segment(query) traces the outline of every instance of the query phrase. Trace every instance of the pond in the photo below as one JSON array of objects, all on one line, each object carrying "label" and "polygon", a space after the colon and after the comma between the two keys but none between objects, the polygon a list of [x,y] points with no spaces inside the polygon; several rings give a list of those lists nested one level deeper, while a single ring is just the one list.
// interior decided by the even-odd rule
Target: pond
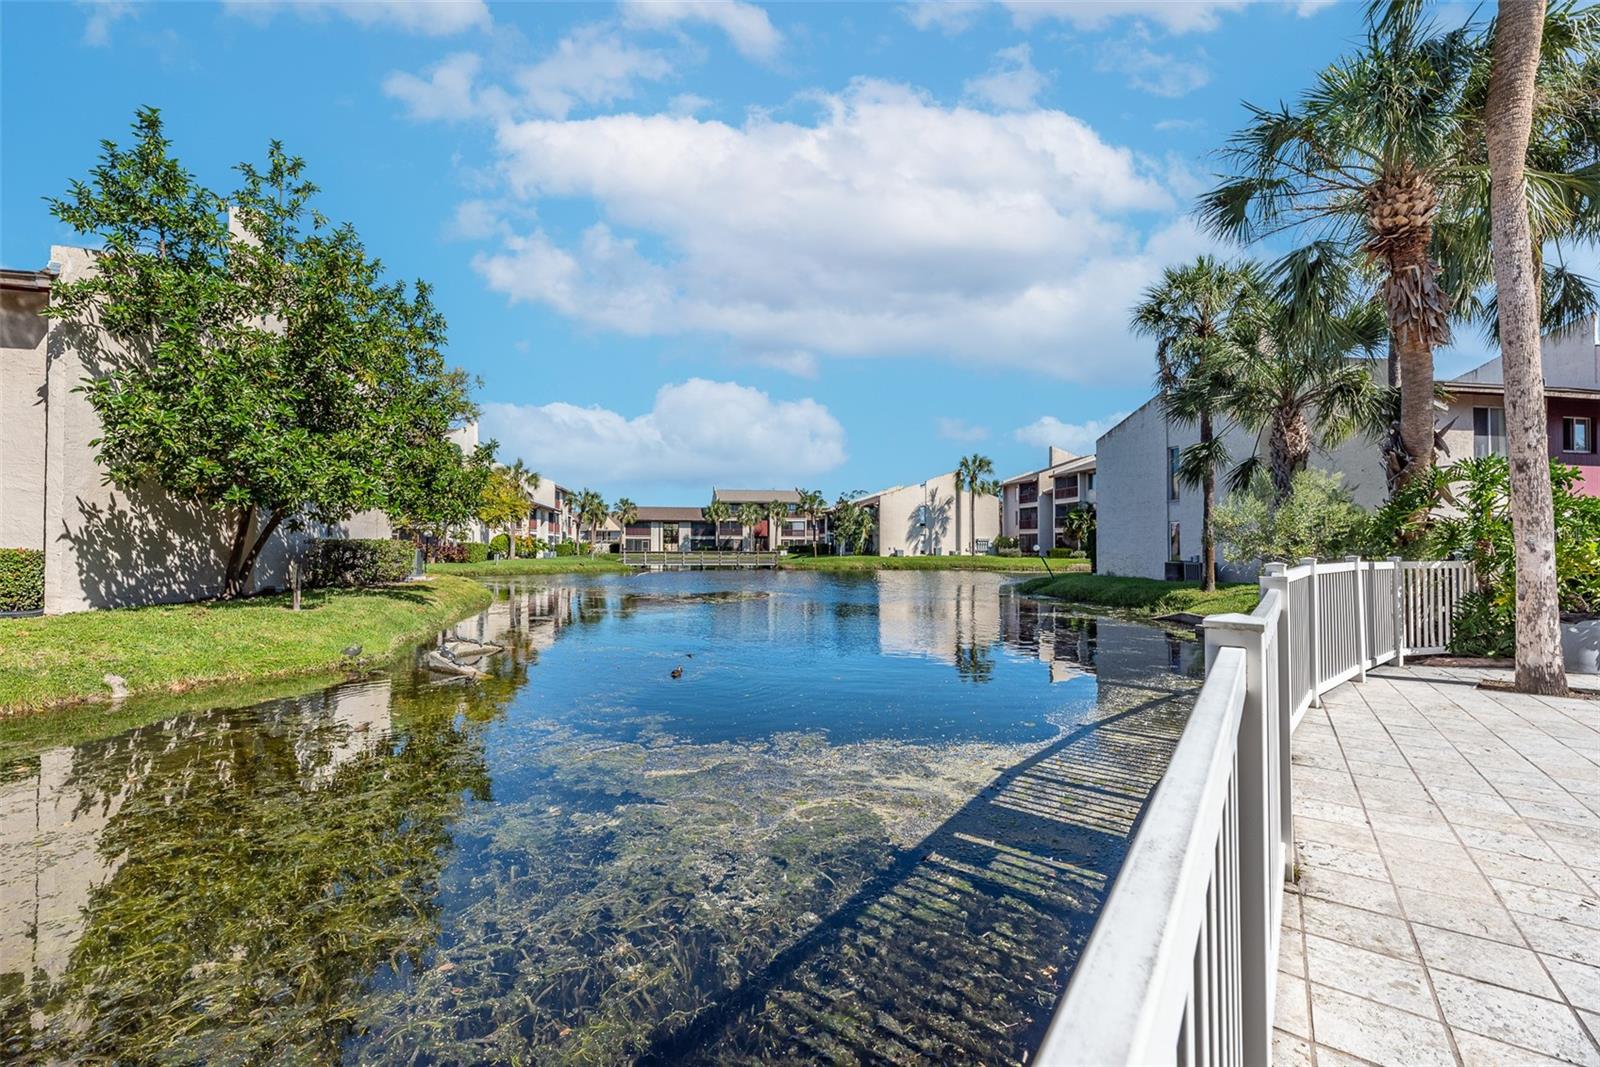
[{"label": "pond", "polygon": [[480,680],[448,679],[414,666],[304,695],[238,707],[219,692],[214,708],[44,753],[0,769],[0,1032],[7,1061],[480,1063],[1025,1062],[1040,1037],[1190,710],[1201,674],[1199,646],[1160,629],[1019,596],[1000,575],[910,572],[851,575],[764,572],[558,578],[498,585],[493,607],[450,633],[503,645]]}]

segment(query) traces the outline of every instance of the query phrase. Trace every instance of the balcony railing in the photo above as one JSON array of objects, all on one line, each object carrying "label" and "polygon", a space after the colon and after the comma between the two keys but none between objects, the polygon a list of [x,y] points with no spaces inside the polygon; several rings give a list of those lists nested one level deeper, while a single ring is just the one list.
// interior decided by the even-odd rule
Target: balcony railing
[{"label": "balcony railing", "polygon": [[1290,737],[1302,714],[1324,692],[1384,662],[1445,647],[1454,609],[1473,582],[1470,563],[1351,559],[1334,563],[1271,564],[1260,581],[1262,596],[1252,613],[1215,615],[1204,620],[1207,677],[1163,780],[1153,794],[1119,873],[1035,1059],[1035,1064],[1268,1064],[1284,883],[1293,864]]}]

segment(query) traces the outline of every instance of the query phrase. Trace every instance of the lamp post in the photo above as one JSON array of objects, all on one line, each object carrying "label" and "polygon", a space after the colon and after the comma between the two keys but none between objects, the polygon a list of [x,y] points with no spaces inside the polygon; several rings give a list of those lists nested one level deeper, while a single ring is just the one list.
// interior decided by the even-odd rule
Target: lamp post
[{"label": "lamp post", "polygon": [[1045,566],[1049,576],[1053,578],[1053,571],[1050,567],[1044,546],[1041,544],[1036,547],[1036,551],[1039,557]]}]

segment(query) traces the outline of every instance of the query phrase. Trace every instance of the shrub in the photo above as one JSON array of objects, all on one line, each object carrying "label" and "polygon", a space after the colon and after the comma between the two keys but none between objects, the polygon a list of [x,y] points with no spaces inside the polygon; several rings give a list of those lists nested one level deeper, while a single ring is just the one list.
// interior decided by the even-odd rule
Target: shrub
[{"label": "shrub", "polygon": [[504,558],[509,554],[510,540],[507,534],[502,533],[494,536],[488,544],[488,552],[493,556]]},{"label": "shrub", "polygon": [[1048,550],[1048,557],[1054,559],[1065,559],[1078,560],[1087,559],[1087,554],[1084,550],[1063,548],[1058,547]]},{"label": "shrub", "polygon": [[516,541],[516,552],[519,557],[530,558],[549,549],[548,544],[541,539],[529,536],[517,536]]},{"label": "shrub", "polygon": [[471,563],[482,563],[487,561],[489,549],[488,545],[478,542],[469,542],[464,545],[464,562]]},{"label": "shrub", "polygon": [[1008,547],[997,547],[997,555],[1004,557],[1013,558],[1022,556],[1021,550],[1013,545]]},{"label": "shrub", "polygon": [[559,543],[555,549],[557,557],[569,557],[577,554],[577,547],[575,543],[570,541]]},{"label": "shrub", "polygon": [[1014,537],[1001,535],[994,538],[991,543],[994,549],[998,552],[1002,552],[1008,549],[1018,549],[1018,539]]},{"label": "shrub", "polygon": [[383,539],[319,539],[313,543],[308,562],[308,584],[315,586],[363,586],[402,581],[410,574],[414,558],[415,547],[410,541]]},{"label": "shrub", "polygon": [[461,563],[466,562],[466,549],[464,545],[458,543],[450,542],[448,543],[439,543],[427,546],[425,550],[428,562],[451,563]]},{"label": "shrub", "polygon": [[19,549],[0,549],[0,611],[13,612],[42,610],[44,589],[44,555],[43,550]]},{"label": "shrub", "polygon": [[1367,516],[1342,485],[1342,475],[1308,467],[1293,476],[1289,496],[1277,501],[1268,475],[1259,472],[1244,492],[1234,493],[1216,508],[1215,524],[1218,543],[1226,547],[1229,557],[1240,562],[1259,560],[1293,561],[1306,557],[1337,558],[1359,550],[1366,532]]},{"label": "shrub", "polygon": [[1480,591],[1472,591],[1462,596],[1453,619],[1450,651],[1459,655],[1480,657],[1507,658],[1515,655],[1514,624],[1490,596]]}]

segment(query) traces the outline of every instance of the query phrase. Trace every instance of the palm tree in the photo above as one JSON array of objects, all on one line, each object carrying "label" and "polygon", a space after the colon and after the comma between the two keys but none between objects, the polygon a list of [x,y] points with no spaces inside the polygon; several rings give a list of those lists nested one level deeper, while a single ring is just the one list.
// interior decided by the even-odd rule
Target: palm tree
[{"label": "palm tree", "polygon": [[1237,363],[1240,354],[1234,340],[1235,316],[1247,313],[1261,280],[1251,264],[1230,265],[1204,255],[1188,266],[1166,268],[1161,281],[1147,289],[1131,314],[1132,331],[1156,339],[1157,385],[1169,424],[1198,423],[1199,441],[1181,452],[1178,475],[1185,484],[1202,488],[1202,589],[1215,589],[1215,540],[1213,520],[1216,472],[1227,457],[1223,440],[1214,433],[1213,417],[1223,412],[1230,368]]},{"label": "palm tree", "polygon": [[712,502],[702,509],[702,515],[709,522],[713,524],[714,534],[714,543],[720,552],[720,540],[723,524],[731,519],[733,515],[733,510],[730,504],[723,500],[713,497]]},{"label": "palm tree", "polygon": [[817,532],[816,521],[827,512],[827,500],[820,491],[799,489],[795,491],[799,495],[798,511],[808,519],[808,536],[812,546],[814,559],[817,555]]},{"label": "palm tree", "polygon": [[1526,164],[1532,128],[1545,5],[1543,0],[1503,4],[1493,30],[1493,58],[1485,111],[1485,132],[1492,179],[1490,193],[1493,259],[1505,395],[1505,418],[1510,467],[1510,505],[1515,547],[1515,681],[1520,691],[1562,696],[1568,691],[1560,639],[1556,561],[1550,547],[1555,541],[1553,494],[1547,471],[1546,408],[1540,346],[1540,301],[1534,241],[1529,222]]},{"label": "palm tree", "polygon": [[619,548],[625,551],[626,547],[627,527],[638,519],[638,507],[631,499],[624,497],[616,501],[611,510],[611,514],[621,527]]},{"label": "palm tree", "polygon": [[[1417,0],[1376,0],[1370,8],[1366,46],[1325,70],[1294,107],[1250,108],[1251,120],[1222,153],[1235,175],[1201,198],[1200,214],[1213,232],[1247,241],[1288,230],[1300,231],[1351,254],[1365,254],[1377,268],[1401,395],[1398,431],[1389,466],[1397,485],[1432,467],[1435,448],[1433,351],[1449,339],[1451,313],[1492,314],[1477,297],[1488,280],[1487,167],[1482,148],[1483,41],[1471,23],[1445,33],[1434,29]],[[1554,106],[1541,141],[1530,153],[1548,166],[1526,176],[1538,195],[1533,196],[1535,245],[1570,238],[1592,242],[1600,232],[1600,179],[1594,171],[1592,106],[1581,103],[1595,92],[1594,63],[1584,66],[1582,41],[1593,39],[1594,9],[1576,13],[1564,4],[1558,19],[1569,47],[1549,79]],[[1546,300],[1546,312],[1567,314],[1594,301],[1586,283],[1559,264],[1545,273],[1559,284],[1562,300]]]},{"label": "palm tree", "polygon": [[[962,536],[961,511],[961,492],[966,491],[970,494],[976,494],[981,483],[985,483],[994,473],[993,461],[988,457],[975,453],[965,457],[959,462],[956,472],[956,490],[955,511],[956,543],[957,553],[966,553],[966,548]],[[969,498],[969,523],[973,528],[973,551],[975,551],[975,495]]]},{"label": "palm tree", "polygon": [[788,504],[774,500],[766,502],[763,506],[763,512],[768,522],[769,531],[768,538],[769,551],[777,551],[779,546],[779,517],[788,514]]},{"label": "palm tree", "polygon": [[761,505],[754,503],[744,503],[738,508],[737,519],[745,532],[744,537],[751,539],[753,549],[753,529],[762,519],[764,512]]},{"label": "palm tree", "polygon": [[1082,506],[1071,509],[1068,513],[1065,525],[1068,536],[1072,539],[1075,548],[1082,548],[1085,544],[1095,525],[1096,518],[1094,509],[1090,506]]},{"label": "palm tree", "polygon": [[[1328,450],[1358,431],[1380,437],[1390,415],[1389,391],[1378,384],[1371,361],[1356,357],[1373,355],[1385,344],[1385,312],[1375,300],[1357,295],[1346,260],[1318,255],[1310,248],[1287,256],[1276,268],[1279,283],[1275,289],[1253,285],[1231,320],[1233,359],[1227,369],[1223,407],[1237,424],[1267,440],[1268,468],[1275,496],[1280,500],[1289,494],[1294,473],[1307,467],[1313,448]],[[1249,484],[1259,464],[1260,445],[1234,469],[1229,481],[1236,490]],[[1265,276],[1251,265],[1251,275]]]},{"label": "palm tree", "polygon": [[594,554],[596,532],[601,524],[606,520],[609,510],[602,496],[597,492],[584,488],[577,496],[577,514],[580,525],[588,527],[589,535],[590,556]]},{"label": "palm tree", "polygon": [[[538,472],[527,469],[520,457],[508,468],[509,478],[529,509],[535,504],[534,494],[541,486],[541,478]],[[516,531],[514,527],[508,532],[508,558],[516,559]]]}]

